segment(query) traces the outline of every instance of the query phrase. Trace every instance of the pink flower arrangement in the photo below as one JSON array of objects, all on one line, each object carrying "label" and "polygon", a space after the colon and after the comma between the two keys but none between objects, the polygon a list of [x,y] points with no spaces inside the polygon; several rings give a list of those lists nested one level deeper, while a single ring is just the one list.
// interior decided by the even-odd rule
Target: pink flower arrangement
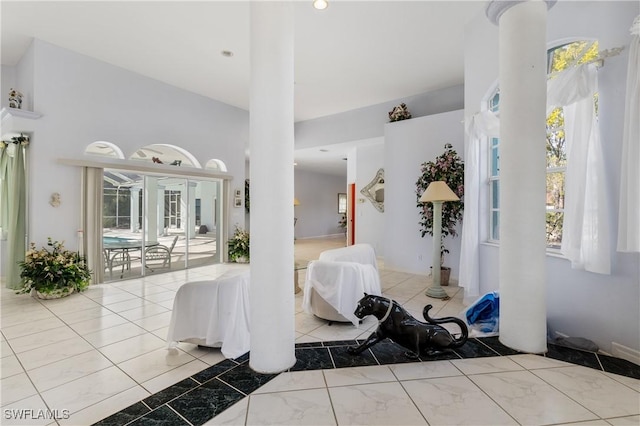
[{"label": "pink flower arrangement", "polygon": [[[421,175],[416,183],[416,199],[421,218],[419,223],[422,237],[427,234],[433,235],[433,203],[420,203],[419,200],[429,184],[433,181],[445,181],[452,190],[460,199],[460,202],[448,202],[443,204],[442,215],[442,237],[449,235],[457,237],[456,224],[462,219],[464,206],[463,200],[464,190],[464,162],[453,148],[452,145],[448,143],[444,145],[445,151],[442,155],[438,156],[434,161],[426,162],[421,165]],[[448,251],[442,247],[443,253]]]}]

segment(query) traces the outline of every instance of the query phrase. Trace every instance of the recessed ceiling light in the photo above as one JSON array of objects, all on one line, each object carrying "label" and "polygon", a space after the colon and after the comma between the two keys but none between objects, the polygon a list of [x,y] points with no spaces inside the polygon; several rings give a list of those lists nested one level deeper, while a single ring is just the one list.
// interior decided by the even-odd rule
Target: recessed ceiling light
[{"label": "recessed ceiling light", "polygon": [[318,10],[323,10],[327,8],[328,6],[329,5],[327,0],[314,0],[313,3],[313,7]]},{"label": "recessed ceiling light", "polygon": [[231,57],[235,54],[231,51],[227,50],[224,50],[221,52],[222,56],[227,57]]}]

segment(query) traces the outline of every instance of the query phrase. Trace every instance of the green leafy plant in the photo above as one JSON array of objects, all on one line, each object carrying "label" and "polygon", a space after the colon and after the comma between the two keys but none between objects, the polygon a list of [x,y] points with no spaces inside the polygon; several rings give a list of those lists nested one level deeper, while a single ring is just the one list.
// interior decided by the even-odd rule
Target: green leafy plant
[{"label": "green leafy plant", "polygon": [[244,258],[247,262],[250,258],[250,238],[249,233],[236,226],[235,228],[233,237],[228,241],[229,255],[229,261],[238,261]]},{"label": "green leafy plant", "polygon": [[32,241],[30,248],[25,255],[25,260],[19,263],[23,287],[18,292],[27,293],[35,290],[43,294],[50,294],[71,288],[75,291],[83,291],[88,287],[91,279],[91,272],[87,266],[85,258],[79,254],[65,249],[63,243],[48,238],[47,246],[38,250]]},{"label": "green leafy plant", "polygon": [[[464,206],[463,200],[464,190],[464,162],[449,143],[444,145],[445,151],[433,161],[426,162],[421,165],[421,174],[416,184],[416,200],[420,215],[420,229],[422,238],[427,234],[433,236],[433,203],[422,203],[418,201],[430,183],[434,181],[444,181],[460,199],[460,201],[443,203],[442,212],[442,237],[450,235],[453,237],[457,236],[456,225],[462,219]],[[449,251],[441,244],[441,257]]]}]

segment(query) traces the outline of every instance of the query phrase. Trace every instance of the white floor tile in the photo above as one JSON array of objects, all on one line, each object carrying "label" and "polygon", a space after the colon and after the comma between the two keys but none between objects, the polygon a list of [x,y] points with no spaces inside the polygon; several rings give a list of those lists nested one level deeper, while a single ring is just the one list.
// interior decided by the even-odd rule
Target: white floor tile
[{"label": "white floor tile", "polygon": [[629,416],[627,417],[613,418],[607,419],[608,423],[609,423],[614,426],[636,426],[640,424],[640,416]]},{"label": "white floor tile", "polygon": [[41,397],[37,395],[32,396],[12,403],[7,405],[3,405],[2,416],[2,424],[9,426],[30,425],[28,426],[43,425],[56,424],[54,419],[62,419],[69,414],[61,410],[55,411],[48,409]]},{"label": "white floor tile", "polygon": [[57,315],[58,317],[68,324],[72,324],[100,317],[111,314],[113,313],[111,311],[101,306],[97,306],[91,308],[75,312],[66,313]]},{"label": "white floor tile", "polygon": [[533,373],[590,410],[603,418],[636,415],[640,415],[640,395],[636,392],[608,377],[599,371],[581,366],[554,369],[536,370]]},{"label": "white floor tile", "polygon": [[427,424],[425,420],[407,394],[398,382],[391,383],[373,384],[328,388],[338,424],[343,425],[416,425]]},{"label": "white floor tile", "polygon": [[235,404],[224,411],[219,415],[210,420],[204,424],[204,426],[219,425],[245,425],[247,416],[248,402],[249,398],[244,398]]},{"label": "white floor tile", "polygon": [[55,387],[112,366],[111,362],[96,350],[87,352],[64,359],[29,371],[29,375],[38,390],[41,392]]},{"label": "white floor tile", "polygon": [[38,393],[25,372],[1,379],[0,386],[2,399],[0,402],[3,406],[16,402],[36,394]]},{"label": "white floor tile", "polygon": [[522,424],[544,424],[592,420],[598,418],[593,413],[569,398],[528,371],[484,374],[468,377],[517,421]]},{"label": "white floor tile", "polygon": [[253,392],[255,394],[300,390],[322,388],[326,387],[324,376],[322,370],[316,370],[312,371],[285,372],[281,374]]},{"label": "white floor tile", "polygon": [[251,395],[249,401],[249,406],[247,416],[247,425],[335,425],[336,421],[331,408],[331,403],[326,389],[307,390]]},{"label": "white floor tile", "polygon": [[22,373],[24,373],[24,369],[22,367],[20,363],[15,355],[11,355],[7,357],[4,357],[1,362],[0,371],[0,379],[3,379],[7,377]]},{"label": "white floor tile", "polygon": [[117,364],[155,350],[161,348],[166,347],[166,342],[151,333],[144,333],[109,345],[104,346],[99,349],[101,353],[114,363]]},{"label": "white floor tile", "polygon": [[151,393],[156,393],[185,379],[209,367],[209,365],[197,359],[195,359],[172,370],[141,383],[141,385]]},{"label": "white floor tile", "polygon": [[401,383],[429,424],[436,425],[454,424],[459,425],[517,425],[518,423],[506,413],[470,380],[466,377],[460,376],[456,377],[448,377],[405,381]]},{"label": "white floor tile", "polygon": [[6,339],[10,340],[44,331],[53,329],[59,327],[65,326],[64,322],[57,318],[52,317],[50,318],[40,319],[27,322],[12,326],[7,326],[3,325],[2,331]]},{"label": "white floor tile", "polygon": [[188,362],[195,360],[195,358],[177,349],[169,350],[162,348],[149,353],[145,354],[124,362],[117,366],[139,383],[144,382],[162,374]]},{"label": "white floor tile", "polygon": [[523,367],[506,357],[483,357],[481,358],[475,358],[451,360],[451,363],[465,374],[468,375],[477,374],[492,373],[523,370]]},{"label": "white floor tile", "polygon": [[95,347],[100,348],[126,339],[132,337],[146,333],[145,330],[135,324],[129,323],[125,323],[120,325],[119,325],[94,332],[85,335],[84,338]]},{"label": "white floor tile", "polygon": [[28,323],[39,320],[55,318],[55,315],[50,311],[41,305],[38,305],[38,308],[33,311],[33,312],[9,314],[2,312],[2,316],[0,322],[2,325],[3,330],[7,327]]},{"label": "white floor tile", "polygon": [[61,340],[71,339],[78,336],[76,333],[65,325],[55,328],[12,339],[8,339],[9,343],[16,354],[28,351],[55,343]]},{"label": "white floor tile", "polygon": [[408,363],[389,365],[390,368],[398,380],[405,380],[431,378],[457,376],[462,375],[461,371],[454,366],[450,361],[446,361],[434,361],[414,363]]},{"label": "white floor tile", "polygon": [[517,355],[512,355],[507,358],[509,358],[525,368],[530,370],[542,368],[564,367],[574,365],[569,363],[562,361],[538,355],[530,354],[519,354]]},{"label": "white floor tile", "polygon": [[14,355],[14,354],[10,346],[6,340],[2,340],[0,343],[0,358],[5,358],[5,357]]},{"label": "white floor tile", "polygon": [[82,409],[104,400],[130,388],[138,386],[133,380],[116,367],[111,367],[99,371],[41,393],[42,396],[48,406],[60,409],[68,409],[72,414]]},{"label": "white floor tile", "polygon": [[71,328],[81,335],[85,335],[118,325],[119,325],[129,322],[125,319],[117,314],[111,313],[110,314],[96,318],[91,319],[75,323],[70,325]]},{"label": "white floor tile", "polygon": [[42,301],[43,305],[55,314],[59,315],[67,313],[71,313],[100,306],[99,304],[81,294],[74,294],[69,297],[61,299],[46,300]]},{"label": "white floor tile", "polygon": [[168,312],[167,308],[156,304],[148,304],[141,307],[119,312],[119,315],[131,321],[133,321],[160,314]]},{"label": "white floor tile", "polygon": [[76,412],[72,413],[69,419],[59,421],[60,425],[69,426],[89,425],[101,420],[127,407],[140,401],[151,394],[139,385],[125,390]]},{"label": "white floor tile", "polygon": [[391,371],[388,366],[366,366],[362,367],[343,368],[337,369],[323,370],[326,381],[328,387],[332,387],[350,385],[355,385],[388,382],[396,382],[397,380]]},{"label": "white floor tile", "polygon": [[134,320],[133,322],[148,331],[152,331],[163,328],[168,327],[171,319],[172,313],[171,311],[166,311],[160,314],[149,316],[138,320]]},{"label": "white floor tile", "polygon": [[53,363],[60,360],[95,349],[81,337],[77,336],[70,339],[64,340],[26,352],[18,353],[17,356],[24,368],[28,371],[41,366]]}]

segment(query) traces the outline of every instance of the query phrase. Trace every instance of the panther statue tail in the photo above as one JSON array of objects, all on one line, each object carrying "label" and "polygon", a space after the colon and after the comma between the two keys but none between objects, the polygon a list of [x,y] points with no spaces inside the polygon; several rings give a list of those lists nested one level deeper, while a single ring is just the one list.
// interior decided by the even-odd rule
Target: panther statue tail
[{"label": "panther statue tail", "polygon": [[467,341],[468,335],[468,329],[466,323],[460,319],[456,317],[445,317],[436,319],[432,318],[428,315],[428,311],[432,308],[431,304],[425,306],[423,310],[423,315],[426,321],[431,324],[455,323],[459,326],[461,330],[461,334],[459,338],[454,338],[453,341],[449,347],[454,348],[460,347]]}]

